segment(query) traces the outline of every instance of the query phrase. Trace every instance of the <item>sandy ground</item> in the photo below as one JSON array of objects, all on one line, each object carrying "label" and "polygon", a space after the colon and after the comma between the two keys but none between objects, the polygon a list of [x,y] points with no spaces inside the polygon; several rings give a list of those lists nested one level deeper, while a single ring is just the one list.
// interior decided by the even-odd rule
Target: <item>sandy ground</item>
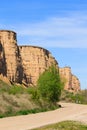
[{"label": "sandy ground", "polygon": [[43,126],[45,125],[54,123],[67,120],[71,120],[80,121],[87,124],[87,105],[74,104],[70,103],[60,103],[62,106],[63,107],[54,111],[51,111],[42,113],[27,115],[23,116],[19,116],[6,118],[0,119],[0,130],[30,130],[37,127]]}]

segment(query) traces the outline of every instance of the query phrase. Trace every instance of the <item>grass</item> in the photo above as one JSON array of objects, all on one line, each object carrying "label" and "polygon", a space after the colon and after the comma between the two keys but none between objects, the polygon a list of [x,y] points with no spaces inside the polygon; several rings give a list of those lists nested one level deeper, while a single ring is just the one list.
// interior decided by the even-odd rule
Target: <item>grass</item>
[{"label": "grass", "polygon": [[87,125],[85,125],[79,122],[73,121],[64,121],[59,123],[58,123],[50,125],[49,125],[42,127],[34,129],[31,130],[87,130]]},{"label": "grass", "polygon": [[[60,106],[50,103],[44,100],[39,97],[39,92],[38,94],[37,88],[33,87],[25,88],[21,85],[15,85],[17,84],[9,85],[6,83],[0,80],[0,118],[6,117],[9,116],[24,115],[34,113],[42,112],[52,110],[54,110],[60,107]],[[61,97],[61,100],[71,102],[76,102],[77,97],[81,104],[82,103],[86,103],[87,105],[87,90],[84,91],[82,91],[82,93],[78,95],[76,95],[72,93],[66,92],[68,91],[63,91],[63,93]]]},{"label": "grass", "polygon": [[77,93],[69,92],[65,90],[63,90],[61,96],[60,100],[62,101],[75,103],[82,104],[87,104],[87,90],[81,90],[81,91]]},{"label": "grass", "polygon": [[0,118],[12,116],[21,115],[25,115],[33,113],[37,113],[42,112],[53,110],[59,108],[59,106],[57,105],[51,104],[47,102],[42,100],[43,99],[39,99],[39,96],[37,92],[37,89],[33,87],[25,88],[21,85],[15,85],[17,84],[9,85],[4,82],[0,80]]},{"label": "grass", "polygon": [[30,109],[26,110],[28,109],[17,111],[16,112],[11,108],[13,107],[8,107],[6,112],[2,114],[0,114],[0,118],[6,117],[15,116],[22,115],[33,114],[41,112],[44,112],[48,110],[43,108],[41,109],[37,108],[33,109],[28,110]]},{"label": "grass", "polygon": [[54,108],[49,108],[51,109],[45,108],[41,108],[27,109],[22,110],[24,109],[22,109],[18,111],[14,111],[11,106],[8,106],[5,113],[0,114],[0,118],[13,116],[24,115],[33,114],[41,112],[45,112],[50,110],[54,110]]}]

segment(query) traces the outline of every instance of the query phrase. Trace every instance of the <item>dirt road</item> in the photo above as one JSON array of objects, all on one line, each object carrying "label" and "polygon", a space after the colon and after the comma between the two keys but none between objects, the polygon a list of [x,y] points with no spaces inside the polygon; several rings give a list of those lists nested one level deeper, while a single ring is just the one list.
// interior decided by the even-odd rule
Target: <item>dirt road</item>
[{"label": "dirt road", "polygon": [[19,116],[6,118],[0,119],[0,130],[31,130],[33,128],[39,127],[45,125],[54,123],[66,120],[74,120],[83,122],[87,124],[87,105],[74,104],[70,103],[61,103],[62,106],[63,107],[54,111],[51,111],[42,113],[34,114],[23,116]]}]

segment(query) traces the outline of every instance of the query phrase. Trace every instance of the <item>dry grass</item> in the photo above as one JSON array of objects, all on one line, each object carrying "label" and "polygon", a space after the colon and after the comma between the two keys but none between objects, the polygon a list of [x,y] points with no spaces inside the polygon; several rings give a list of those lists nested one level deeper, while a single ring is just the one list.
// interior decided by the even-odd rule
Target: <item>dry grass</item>
[{"label": "dry grass", "polygon": [[10,108],[16,112],[17,111],[24,110],[27,109],[25,110],[31,109],[38,108],[38,105],[35,104],[33,100],[32,102],[31,96],[28,94],[20,94],[14,95],[6,93],[2,93],[4,94],[0,94],[0,113],[5,113],[7,110],[7,108]]},{"label": "dry grass", "polygon": [[85,125],[79,122],[73,121],[65,121],[51,125],[45,126],[40,128],[32,129],[33,130],[87,130],[87,125]]}]

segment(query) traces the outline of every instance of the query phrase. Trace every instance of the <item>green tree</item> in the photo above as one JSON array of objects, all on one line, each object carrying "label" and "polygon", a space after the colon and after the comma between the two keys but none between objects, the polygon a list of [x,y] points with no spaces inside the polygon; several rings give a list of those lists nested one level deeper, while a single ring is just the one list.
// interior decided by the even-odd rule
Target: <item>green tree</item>
[{"label": "green tree", "polygon": [[61,90],[63,86],[63,85],[60,78],[59,73],[57,68],[52,65],[53,66],[49,67],[49,69],[42,73],[39,78],[38,81],[38,87],[41,97],[46,100],[50,102],[55,103],[58,101],[59,101],[59,99],[61,94]]}]

